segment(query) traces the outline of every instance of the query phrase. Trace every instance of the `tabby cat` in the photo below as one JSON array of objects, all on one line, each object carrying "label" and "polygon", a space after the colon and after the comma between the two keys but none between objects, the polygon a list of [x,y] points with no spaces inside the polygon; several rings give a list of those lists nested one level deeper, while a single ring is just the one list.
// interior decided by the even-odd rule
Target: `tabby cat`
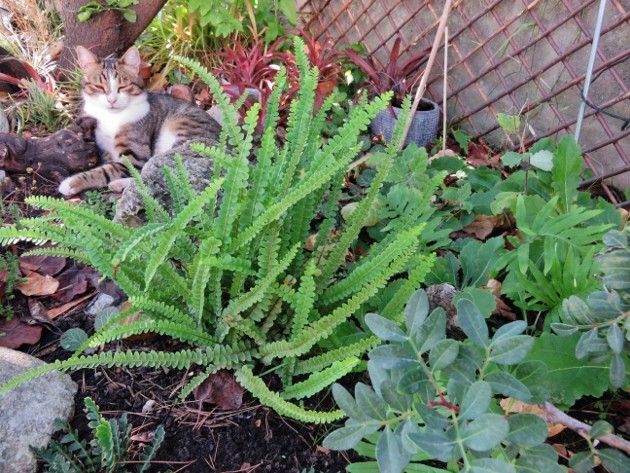
[{"label": "tabby cat", "polygon": [[60,183],[59,192],[67,197],[87,189],[103,187],[129,176],[122,157],[127,157],[134,166],[139,169],[153,156],[164,152],[183,142],[219,137],[221,126],[204,111],[193,104],[169,95],[152,94],[147,91],[139,72],[141,60],[138,50],[133,46],[119,59],[110,57],[101,59],[80,45],[77,49],[79,67],[83,70],[83,84],[84,114],[98,120],[95,132],[96,143],[102,155],[103,165],[69,177]]}]

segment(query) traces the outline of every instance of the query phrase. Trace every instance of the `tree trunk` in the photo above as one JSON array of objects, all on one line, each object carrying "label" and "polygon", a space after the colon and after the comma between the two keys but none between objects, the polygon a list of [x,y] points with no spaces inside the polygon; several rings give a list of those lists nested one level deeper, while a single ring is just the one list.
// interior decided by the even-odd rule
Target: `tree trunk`
[{"label": "tree trunk", "polygon": [[[138,4],[131,7],[137,14],[136,22],[132,23],[124,19],[121,13],[111,10],[105,11],[94,16],[87,21],[82,23],[78,21],[77,14],[79,8],[87,2],[84,0],[61,0],[58,4],[65,31],[64,47],[59,58],[58,63],[62,71],[75,68],[75,48],[79,45],[84,46],[100,57],[105,57],[113,53],[119,55],[129,48],[137,38],[146,28],[167,1],[165,0],[141,0]],[[103,0],[98,1],[105,4]]]}]

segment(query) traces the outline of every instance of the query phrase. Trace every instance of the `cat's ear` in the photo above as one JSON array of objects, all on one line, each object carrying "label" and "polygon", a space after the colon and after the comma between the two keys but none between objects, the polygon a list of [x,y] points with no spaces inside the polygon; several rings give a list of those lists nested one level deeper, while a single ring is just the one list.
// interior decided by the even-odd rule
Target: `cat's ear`
[{"label": "cat's ear", "polygon": [[100,62],[97,56],[90,51],[86,48],[82,46],[77,46],[76,50],[77,54],[77,61],[79,65],[83,70],[90,66],[96,64]]},{"label": "cat's ear", "polygon": [[139,70],[142,64],[142,61],[138,49],[135,47],[131,47],[125,53],[122,57],[120,61],[122,63],[133,67]]}]

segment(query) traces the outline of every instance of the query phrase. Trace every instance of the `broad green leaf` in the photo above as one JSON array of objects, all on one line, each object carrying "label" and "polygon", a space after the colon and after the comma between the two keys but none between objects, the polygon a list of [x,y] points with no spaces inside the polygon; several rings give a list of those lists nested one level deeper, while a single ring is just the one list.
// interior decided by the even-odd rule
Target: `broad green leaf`
[{"label": "broad green leaf", "polygon": [[564,323],[552,323],[551,328],[554,332],[561,336],[565,336],[575,334],[578,330],[577,326]]},{"label": "broad green leaf", "polygon": [[414,366],[418,364],[418,359],[416,354],[409,345],[396,344],[394,345],[381,345],[373,349],[369,354],[369,359],[381,367],[387,369],[393,369],[404,368],[410,366]]},{"label": "broad green leaf", "polygon": [[586,363],[582,360],[578,360],[575,355],[576,345],[581,335],[577,334],[570,336],[562,337],[544,332],[540,337],[536,338],[532,349],[526,358],[528,360],[537,360],[547,365],[548,369],[546,376],[536,376],[543,382],[553,401],[564,405],[573,405],[577,399],[586,396],[600,397],[609,387],[609,364],[605,362],[594,362]]},{"label": "broad green leaf", "polygon": [[569,459],[569,465],[575,473],[590,473],[596,465],[596,460],[593,455],[590,451],[584,451],[572,455]]},{"label": "broad green leaf", "polygon": [[605,352],[609,350],[608,344],[605,339],[600,337],[598,327],[582,334],[576,346],[575,356],[579,359],[582,359],[593,353]]},{"label": "broad green leaf", "polygon": [[505,439],[509,431],[509,427],[508,423],[501,415],[495,414],[484,414],[471,422],[463,426],[461,430],[461,436],[465,447],[469,448],[472,450],[481,452],[490,450],[496,446]]},{"label": "broad green leaf", "polygon": [[386,419],[387,405],[381,398],[379,398],[372,388],[362,383],[357,383],[355,390],[355,396],[358,408],[362,412],[369,418],[383,421]]},{"label": "broad green leaf", "polygon": [[492,390],[488,382],[482,381],[477,381],[468,387],[461,403],[459,417],[465,420],[471,420],[476,418],[487,412],[489,407],[492,396]]},{"label": "broad green leaf", "polygon": [[604,272],[604,282],[609,289],[626,290],[630,289],[630,279],[628,276],[630,265],[630,252],[622,250],[618,250],[607,254],[601,258],[600,263],[601,270]]},{"label": "broad green leaf", "polygon": [[446,315],[444,309],[439,307],[433,310],[420,329],[413,340],[415,348],[420,354],[430,350],[436,343],[445,338],[446,328]]},{"label": "broad green leaf", "polygon": [[557,460],[537,455],[532,455],[528,452],[524,454],[521,454],[515,463],[517,473],[567,473],[566,469],[557,463]]},{"label": "broad green leaf", "polygon": [[478,308],[471,302],[467,300],[460,300],[457,304],[457,310],[460,327],[462,330],[474,344],[482,347],[486,347],[489,341],[488,330],[485,319],[481,314]]},{"label": "broad green leaf", "polygon": [[598,451],[598,455],[605,467],[613,473],[628,473],[630,470],[629,466],[630,464],[630,457],[617,450],[609,448],[603,448]]},{"label": "broad green leaf", "polygon": [[403,448],[399,437],[387,426],[382,433],[376,445],[376,457],[379,469],[383,473],[402,473],[404,467],[408,464],[410,456]]},{"label": "broad green leaf", "polygon": [[332,450],[348,450],[355,446],[363,437],[366,432],[366,428],[362,425],[354,425],[356,426],[342,427],[331,432],[323,441],[323,446]]},{"label": "broad green leaf", "polygon": [[459,352],[459,343],[451,339],[445,339],[436,343],[431,349],[429,353],[429,360],[432,371],[440,370],[451,364],[456,358]]},{"label": "broad green leaf", "polygon": [[551,171],[553,167],[553,161],[554,155],[550,151],[546,150],[542,150],[534,153],[530,156],[530,164],[535,167],[542,170],[547,171]]},{"label": "broad green leaf", "polygon": [[512,336],[519,335],[527,329],[527,323],[521,320],[517,320],[503,325],[498,329],[496,331],[492,338],[492,342],[495,343],[504,338],[508,338]]},{"label": "broad green leaf", "polygon": [[595,321],[592,316],[589,306],[578,296],[573,295],[563,301],[563,312],[573,321],[577,324],[581,324],[590,325],[596,322]]},{"label": "broad green leaf", "polygon": [[610,381],[612,385],[616,388],[621,388],[625,385],[626,379],[626,365],[623,358],[625,356],[621,354],[614,354],[611,360],[610,371]]},{"label": "broad green leaf", "polygon": [[520,116],[516,115],[508,115],[504,113],[497,113],[497,120],[499,125],[505,132],[510,133],[515,133],[519,131],[521,122]]},{"label": "broad green leaf", "polygon": [[62,334],[60,338],[60,345],[66,350],[71,351],[75,351],[81,347],[88,339],[87,333],[81,328],[71,328]]},{"label": "broad green leaf", "polygon": [[531,398],[531,391],[527,386],[509,373],[501,372],[495,372],[485,376],[484,380],[489,383],[493,391],[504,396],[514,398],[525,402],[529,402]]},{"label": "broad green leaf", "polygon": [[577,189],[582,180],[580,175],[583,167],[583,160],[581,156],[581,149],[572,136],[566,134],[558,143],[552,171],[552,186],[559,196],[561,209],[565,213],[569,212],[576,198],[578,193]]},{"label": "broad green leaf", "polygon": [[523,154],[514,152],[513,151],[509,151],[504,153],[501,157],[501,163],[505,166],[510,167],[514,167],[519,166],[524,159],[528,156],[528,153]]},{"label": "broad green leaf", "polygon": [[412,394],[420,391],[425,384],[429,384],[428,375],[422,369],[410,368],[399,378],[397,388],[401,393]]},{"label": "broad green leaf", "polygon": [[527,335],[517,335],[507,338],[503,338],[496,342],[491,343],[490,360],[498,364],[513,365],[523,360],[533,345],[534,339]]},{"label": "broad green leaf", "polygon": [[619,354],[621,353],[624,347],[624,336],[622,331],[618,325],[615,323],[608,327],[608,330],[606,334],[607,343],[614,353]]},{"label": "broad green leaf", "polygon": [[400,392],[397,388],[397,383],[393,380],[388,379],[382,382],[381,387],[381,396],[390,407],[392,409],[398,412],[408,412],[411,408],[412,397],[404,393]]},{"label": "broad green leaf", "polygon": [[548,434],[548,430],[546,422],[539,415],[525,413],[519,414],[511,414],[508,420],[510,431],[507,437],[507,440],[518,445],[530,447],[544,443]]},{"label": "broad green leaf", "polygon": [[414,337],[417,332],[424,322],[429,313],[429,302],[425,290],[417,290],[412,295],[405,306],[404,312],[406,325],[408,332],[411,337]]},{"label": "broad green leaf", "polygon": [[609,247],[612,248],[624,249],[628,247],[628,235],[618,230],[611,230],[604,236],[603,241],[604,244]]},{"label": "broad green leaf", "polygon": [[439,431],[428,430],[418,433],[413,433],[409,435],[409,440],[415,444],[417,448],[423,450],[437,459],[444,462],[449,461],[454,445],[454,441],[446,433]]},{"label": "broad green leaf", "polygon": [[472,473],[513,473],[515,472],[514,468],[510,464],[503,461],[497,459],[485,458],[476,459],[471,462],[471,466],[469,470]]},{"label": "broad green leaf", "polygon": [[391,321],[375,313],[368,313],[365,317],[365,322],[372,332],[381,339],[386,341],[401,342],[406,342],[408,338],[401,328]]},{"label": "broad green leaf", "polygon": [[600,420],[595,422],[591,428],[590,435],[591,438],[594,439],[613,433],[613,427],[610,423]]},{"label": "broad green leaf", "polygon": [[488,317],[492,314],[496,307],[496,297],[488,291],[475,287],[467,287],[459,291],[456,292],[452,302],[455,306],[459,300],[466,299],[472,301],[479,310],[484,318]]},{"label": "broad green leaf", "polygon": [[496,262],[505,251],[504,247],[505,243],[502,237],[495,237],[489,239],[483,243],[474,239],[467,243],[462,249],[460,253],[460,260],[463,274],[461,286],[462,288],[471,286],[476,287],[487,284],[489,278],[489,274],[494,267]]},{"label": "broad green leaf", "polygon": [[363,412],[359,409],[355,400],[348,390],[336,382],[332,387],[332,394],[339,408],[341,408],[347,416],[358,421],[361,421],[365,419]]}]

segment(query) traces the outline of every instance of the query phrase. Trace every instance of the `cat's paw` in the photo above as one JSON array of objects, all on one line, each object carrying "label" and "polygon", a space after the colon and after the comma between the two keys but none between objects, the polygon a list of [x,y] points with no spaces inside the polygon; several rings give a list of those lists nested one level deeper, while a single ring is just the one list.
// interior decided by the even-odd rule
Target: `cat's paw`
[{"label": "cat's paw", "polygon": [[121,192],[125,190],[133,180],[133,178],[129,177],[125,178],[121,178],[115,179],[111,181],[108,183],[108,187],[111,191],[116,192]]},{"label": "cat's paw", "polygon": [[72,187],[72,183],[73,179],[72,177],[68,177],[61,182],[58,188],[58,192],[66,197],[72,196],[78,194],[79,190]]}]

